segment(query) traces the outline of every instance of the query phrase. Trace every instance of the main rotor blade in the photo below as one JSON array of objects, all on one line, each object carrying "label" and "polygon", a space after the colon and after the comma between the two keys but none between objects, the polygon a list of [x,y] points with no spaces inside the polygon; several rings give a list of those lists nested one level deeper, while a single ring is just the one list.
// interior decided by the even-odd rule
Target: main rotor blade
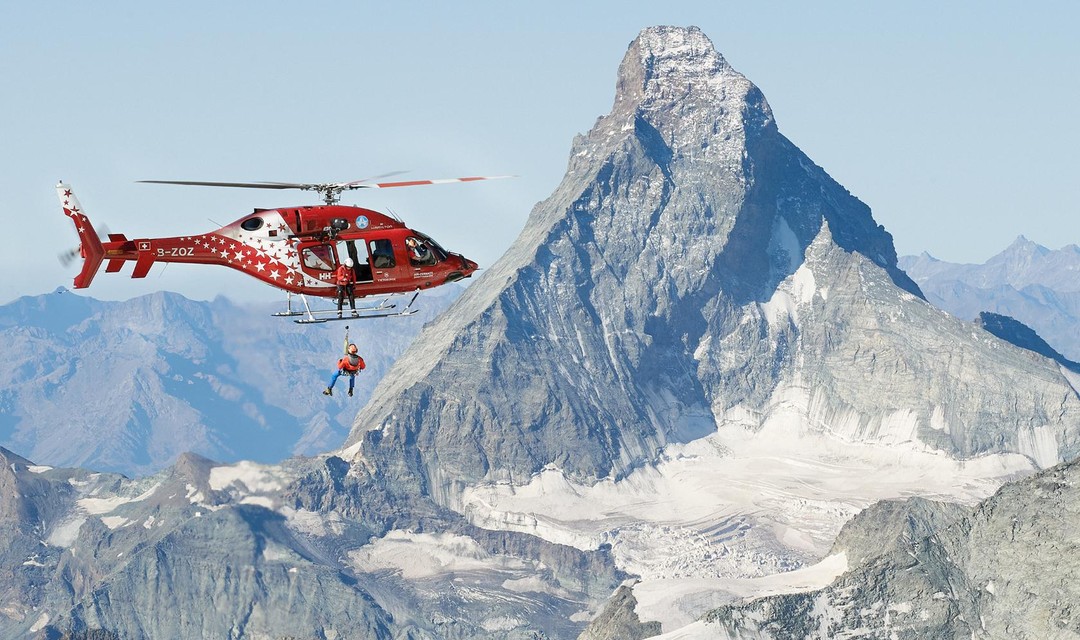
[{"label": "main rotor blade", "polygon": [[367,181],[399,174],[405,172],[399,171],[357,181],[338,183],[295,183],[273,182],[236,182],[147,180],[137,181],[142,183],[224,187],[268,189],[296,189],[319,192],[323,196],[325,204],[332,205],[338,202],[340,193],[345,190],[376,188],[386,188],[480,181],[516,177],[512,175],[492,176],[480,176],[427,180],[417,180],[375,183]]},{"label": "main rotor blade", "polygon": [[270,182],[227,182],[193,181],[151,180],[140,180],[139,183],[167,184],[197,186],[235,187],[240,188],[283,189],[310,189],[315,185],[296,183]]},{"label": "main rotor blade", "polygon": [[401,170],[403,171],[395,171],[375,176],[368,177],[363,179],[352,181],[345,183],[339,183],[344,188],[355,188],[351,186],[370,182],[378,179],[385,178],[406,173],[409,171]]},{"label": "main rotor blade", "polygon": [[353,183],[347,183],[344,188],[351,189],[374,188],[388,188],[452,183],[499,179],[517,177],[512,175],[504,175],[500,176],[479,176],[455,178],[427,180],[419,180],[379,183],[365,183],[361,184]]}]

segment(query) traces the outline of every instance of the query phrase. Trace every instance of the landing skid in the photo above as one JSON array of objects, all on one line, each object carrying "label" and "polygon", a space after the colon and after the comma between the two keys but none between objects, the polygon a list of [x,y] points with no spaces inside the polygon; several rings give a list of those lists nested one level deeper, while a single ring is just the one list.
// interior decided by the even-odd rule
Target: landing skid
[{"label": "landing skid", "polygon": [[287,295],[287,311],[270,314],[275,317],[302,317],[293,321],[299,324],[319,324],[329,322],[407,316],[414,314],[419,310],[412,307],[421,290],[417,289],[413,294],[406,306],[399,310],[396,304],[389,303],[389,296],[380,300],[379,304],[371,306],[359,306],[356,310],[346,309],[339,313],[336,308],[332,309],[312,309],[305,295],[299,294],[303,302],[305,309],[301,311],[292,309],[292,294]]}]

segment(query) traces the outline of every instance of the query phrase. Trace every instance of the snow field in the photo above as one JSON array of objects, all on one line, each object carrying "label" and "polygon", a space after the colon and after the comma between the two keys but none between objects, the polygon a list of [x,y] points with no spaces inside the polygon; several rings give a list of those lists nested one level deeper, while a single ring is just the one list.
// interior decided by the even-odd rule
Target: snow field
[{"label": "snow field", "polygon": [[618,567],[642,579],[633,587],[642,621],[660,620],[666,632],[688,624],[715,606],[740,598],[823,587],[846,569],[846,560],[836,557],[824,558],[841,526],[863,508],[879,500],[919,495],[929,498],[973,504],[994,492],[1004,482],[1033,470],[1030,459],[1020,454],[993,455],[965,461],[952,459],[904,436],[910,431],[904,415],[885,421],[877,442],[853,442],[833,432],[810,429],[797,414],[809,402],[803,389],[791,388],[777,395],[791,402],[791,411],[775,410],[758,432],[731,423],[712,435],[688,443],[667,446],[658,465],[638,469],[622,480],[605,479],[592,485],[576,485],[555,468],[540,472],[527,485],[491,484],[468,488],[462,496],[463,513],[474,523],[485,528],[528,532],[551,541],[590,550],[609,543]]}]

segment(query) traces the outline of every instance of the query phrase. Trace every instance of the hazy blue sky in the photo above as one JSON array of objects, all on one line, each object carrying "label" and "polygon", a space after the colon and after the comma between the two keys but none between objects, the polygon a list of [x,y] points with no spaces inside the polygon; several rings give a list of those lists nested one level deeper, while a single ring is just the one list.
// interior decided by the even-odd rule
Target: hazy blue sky
[{"label": "hazy blue sky", "polygon": [[[0,214],[2,222],[0,302],[71,285],[75,267],[61,268],[55,256],[77,242],[52,190],[58,178],[72,184],[92,219],[132,238],[205,232],[247,213],[253,208],[316,202],[312,194],[142,185],[140,179],[336,181],[407,169],[414,178],[516,173],[515,180],[352,194],[346,203],[390,208],[449,247],[489,266],[518,234],[532,205],[550,195],[565,170],[571,139],[611,109],[617,65],[640,28],[657,24],[698,25],[734,67],[760,87],[773,108],[780,131],[873,210],[875,218],[893,234],[899,254],[926,252],[950,261],[982,262],[1022,234],[1053,249],[1079,241],[1080,114],[1080,4],[1073,2],[755,2],[502,2],[6,2],[0,10]],[[89,294],[122,299],[161,288],[205,299],[222,292],[241,299],[275,299],[270,287],[220,267],[158,265],[144,281],[100,272]]]}]

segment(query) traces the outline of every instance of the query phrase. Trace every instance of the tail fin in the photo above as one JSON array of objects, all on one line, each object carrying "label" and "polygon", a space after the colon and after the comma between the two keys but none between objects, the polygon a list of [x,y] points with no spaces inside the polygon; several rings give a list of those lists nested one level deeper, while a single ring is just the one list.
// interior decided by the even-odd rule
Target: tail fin
[{"label": "tail fin", "polygon": [[65,215],[72,219],[78,233],[80,241],[80,254],[84,261],[81,271],[74,279],[74,288],[85,288],[89,286],[101,264],[104,254],[104,249],[95,230],[72,191],[69,185],[59,182],[56,187]]}]

